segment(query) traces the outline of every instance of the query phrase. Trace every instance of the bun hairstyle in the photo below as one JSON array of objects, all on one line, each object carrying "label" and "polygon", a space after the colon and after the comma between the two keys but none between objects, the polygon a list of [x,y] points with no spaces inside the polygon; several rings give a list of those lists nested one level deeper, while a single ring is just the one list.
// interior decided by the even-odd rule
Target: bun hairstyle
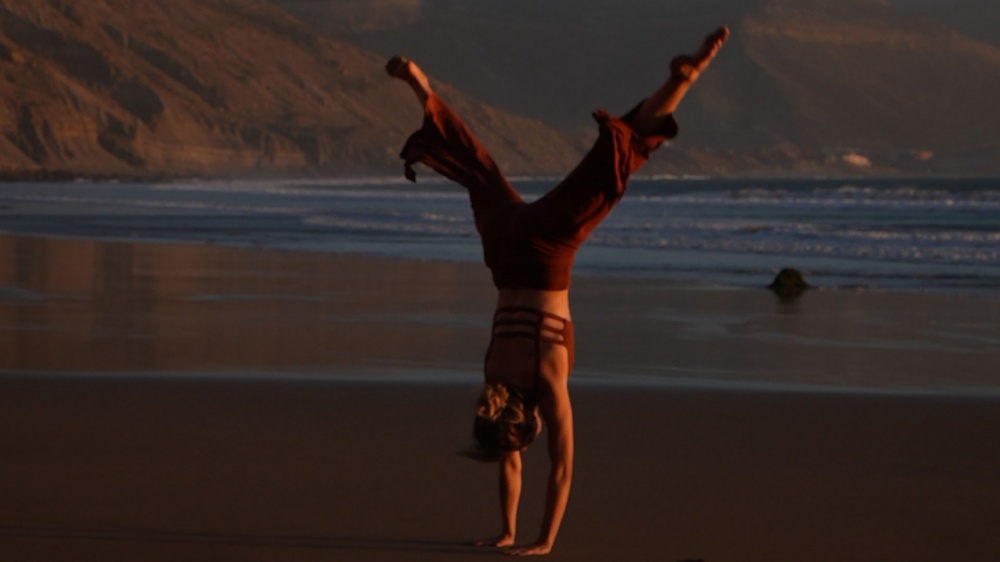
[{"label": "bun hairstyle", "polygon": [[535,404],[527,398],[523,392],[509,389],[505,384],[486,384],[477,404],[474,425],[474,436],[478,446],[477,451],[469,455],[479,460],[489,461],[497,460],[506,453],[523,449],[531,443],[537,434],[537,419],[535,415]]}]

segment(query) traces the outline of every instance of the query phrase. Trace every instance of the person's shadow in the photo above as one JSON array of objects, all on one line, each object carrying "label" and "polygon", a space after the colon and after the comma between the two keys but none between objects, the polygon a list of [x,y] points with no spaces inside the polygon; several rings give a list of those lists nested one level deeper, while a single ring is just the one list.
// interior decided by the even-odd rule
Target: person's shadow
[{"label": "person's shadow", "polygon": [[165,544],[250,547],[257,546],[271,548],[302,548],[325,549],[333,551],[365,551],[428,552],[477,554],[495,554],[496,550],[473,546],[467,542],[439,540],[412,540],[371,537],[367,538],[348,538],[344,537],[222,533],[117,529],[68,527],[0,526],[0,537],[16,537],[49,540],[82,540],[115,543],[149,544],[152,549]]}]

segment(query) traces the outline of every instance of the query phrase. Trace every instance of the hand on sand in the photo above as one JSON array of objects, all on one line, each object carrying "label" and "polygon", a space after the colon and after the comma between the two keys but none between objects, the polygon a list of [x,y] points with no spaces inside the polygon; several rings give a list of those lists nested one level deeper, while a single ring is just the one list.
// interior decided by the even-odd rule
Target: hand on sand
[{"label": "hand on sand", "polygon": [[514,547],[507,550],[507,554],[511,556],[521,556],[544,555],[548,554],[552,548],[551,544],[538,543],[533,545],[527,545]]},{"label": "hand on sand", "polygon": [[471,544],[478,547],[503,547],[512,546],[515,541],[514,535],[504,534],[498,536],[474,541]]}]

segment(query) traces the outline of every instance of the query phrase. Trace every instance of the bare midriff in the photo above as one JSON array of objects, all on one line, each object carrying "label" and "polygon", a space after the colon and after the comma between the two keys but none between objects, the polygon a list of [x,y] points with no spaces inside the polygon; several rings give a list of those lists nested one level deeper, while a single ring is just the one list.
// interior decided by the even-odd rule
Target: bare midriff
[{"label": "bare midriff", "polygon": [[530,308],[566,319],[571,321],[568,290],[541,290],[522,288],[503,288],[499,290],[497,309],[512,307],[519,307]]},{"label": "bare midriff", "polygon": [[567,377],[572,365],[572,324],[569,316],[568,291],[544,291],[529,289],[504,289],[500,291],[490,346],[485,363],[485,381],[492,384],[501,383],[527,393],[533,393],[538,386],[539,379],[558,380]]}]

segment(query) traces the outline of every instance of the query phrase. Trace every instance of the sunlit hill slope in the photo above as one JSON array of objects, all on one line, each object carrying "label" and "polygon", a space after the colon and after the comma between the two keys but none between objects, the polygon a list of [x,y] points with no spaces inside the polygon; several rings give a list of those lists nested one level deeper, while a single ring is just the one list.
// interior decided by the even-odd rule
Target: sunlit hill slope
[{"label": "sunlit hill slope", "polygon": [[[421,113],[407,88],[384,75],[382,57],[320,33],[267,2],[252,0],[75,0],[0,0],[0,172],[9,177],[231,175],[351,175],[402,172],[397,154],[406,136],[420,124]],[[478,103],[442,85],[450,100],[480,128],[487,131],[498,160],[516,173],[546,171],[571,164],[577,153],[564,136],[540,124]]]},{"label": "sunlit hill slope", "polygon": [[[1000,109],[1000,41],[990,41],[990,26],[970,19],[975,0],[963,0],[948,18],[930,0],[551,0],[475,0],[212,0],[0,0],[0,173],[8,177],[122,176],[399,175],[398,149],[422,117],[406,87],[387,78],[381,68],[387,56],[401,52],[417,58],[509,174],[556,175],[569,169],[595,134],[590,114],[597,107],[624,113],[662,80],[671,55],[695,47],[704,33],[723,21],[733,27],[733,39],[680,110],[681,137],[649,163],[645,173],[740,175],[1000,174]],[[998,10],[980,12],[988,20]]]}]

